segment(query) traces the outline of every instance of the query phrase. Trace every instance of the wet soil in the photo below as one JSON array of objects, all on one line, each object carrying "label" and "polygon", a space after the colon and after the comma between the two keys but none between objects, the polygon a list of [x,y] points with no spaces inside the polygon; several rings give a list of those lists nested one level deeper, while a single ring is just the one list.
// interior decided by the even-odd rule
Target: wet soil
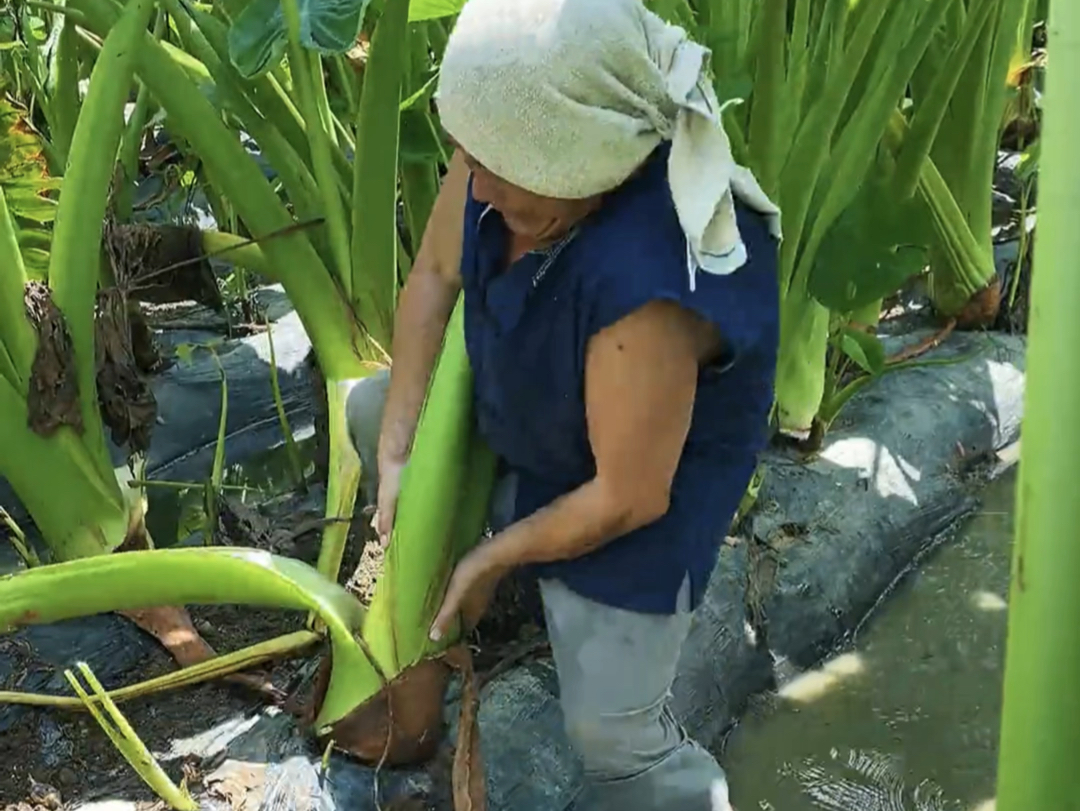
[{"label": "wet soil", "polygon": [[[64,804],[118,796],[137,801],[155,802],[155,797],[125,761],[96,722],[87,713],[52,709],[33,709],[0,737],[0,809],[26,811],[23,806],[49,808],[49,803],[30,803],[36,781],[56,789]],[[173,741],[201,734],[213,723],[254,709],[262,700],[245,689],[213,682],[164,694],[136,699],[120,704],[121,711],[151,751],[160,758],[170,752]],[[191,606],[192,617],[207,641],[219,651],[230,651],[303,628],[303,614],[235,606]],[[123,683],[128,684],[159,676],[176,669],[169,655],[155,647],[137,673],[126,674]],[[167,758],[164,767],[175,782],[198,773],[198,762]],[[285,689],[298,668],[295,662],[278,663],[266,672],[276,687]],[[36,660],[32,650],[9,650],[19,663],[13,682],[25,671],[49,666]],[[14,640],[0,640],[0,646],[15,648]],[[3,684],[2,689],[18,689],[17,684]],[[106,682],[106,689],[123,686]]]}]

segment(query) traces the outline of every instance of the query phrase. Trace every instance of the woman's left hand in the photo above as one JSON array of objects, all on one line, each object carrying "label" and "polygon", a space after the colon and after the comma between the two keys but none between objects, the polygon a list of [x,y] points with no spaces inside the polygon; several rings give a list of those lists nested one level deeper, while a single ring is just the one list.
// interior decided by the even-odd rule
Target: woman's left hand
[{"label": "woman's left hand", "polygon": [[442,605],[428,634],[433,641],[438,641],[448,630],[456,617],[460,614],[465,629],[474,627],[488,607],[497,585],[510,568],[501,559],[496,538],[482,543],[467,554],[457,565],[451,577]]}]

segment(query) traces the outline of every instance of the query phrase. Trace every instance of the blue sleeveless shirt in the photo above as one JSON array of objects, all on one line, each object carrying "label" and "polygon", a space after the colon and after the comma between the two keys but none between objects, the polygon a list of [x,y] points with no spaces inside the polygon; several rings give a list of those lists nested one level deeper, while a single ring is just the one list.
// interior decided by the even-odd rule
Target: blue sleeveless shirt
[{"label": "blue sleeveless shirt", "polygon": [[724,357],[700,371],[690,429],[672,486],[669,510],[663,517],[579,558],[534,566],[537,577],[558,579],[577,593],[604,604],[647,613],[674,613],[679,589],[689,575],[692,605],[698,605],[716,563],[719,548],[767,440],[778,340],[777,244],[760,214],[738,206],[737,221],[750,260],[733,274],[720,276],[697,271],[691,292],[686,241],[676,214],[666,177],[668,145],[657,148],[640,172],[607,197],[603,205],[554,246],[527,254],[504,270],[509,233],[497,211],[473,199],[470,186],[465,210],[462,261],[466,347],[474,375],[475,409],[480,432],[506,468],[517,474],[516,521],[591,480],[596,471],[588,437],[584,398],[585,350],[591,336],[654,299],[677,302],[715,325],[723,339]]}]

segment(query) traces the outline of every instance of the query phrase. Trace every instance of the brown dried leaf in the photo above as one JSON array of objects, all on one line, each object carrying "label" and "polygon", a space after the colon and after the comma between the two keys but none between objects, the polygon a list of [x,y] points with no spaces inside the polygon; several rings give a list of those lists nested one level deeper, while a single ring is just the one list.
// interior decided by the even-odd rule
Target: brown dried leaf
[{"label": "brown dried leaf", "polygon": [[51,436],[59,427],[66,425],[81,433],[84,427],[80,407],[78,381],[72,340],[62,313],[53,301],[48,286],[38,281],[31,281],[26,284],[24,301],[28,318],[35,328],[38,340],[30,376],[27,404],[28,408],[28,426],[40,436]]},{"label": "brown dried leaf", "polygon": [[157,416],[156,400],[150,387],[140,375],[132,347],[126,300],[120,290],[113,288],[98,292],[95,317],[96,380],[103,422],[110,428],[113,441],[119,446],[129,445],[133,451],[145,451],[149,446],[151,432]]},{"label": "brown dried leaf", "polygon": [[196,227],[172,225],[119,224],[107,221],[104,231],[104,244],[109,257],[115,281],[134,300],[153,303],[168,303],[192,300],[219,312],[225,307],[216,279],[208,262],[203,256],[201,232]]},{"label": "brown dried leaf", "polygon": [[479,697],[471,653],[466,645],[458,645],[446,652],[445,660],[462,675],[461,703],[457,738],[452,769],[452,788],[454,811],[486,811],[486,789],[480,743],[478,720]]}]

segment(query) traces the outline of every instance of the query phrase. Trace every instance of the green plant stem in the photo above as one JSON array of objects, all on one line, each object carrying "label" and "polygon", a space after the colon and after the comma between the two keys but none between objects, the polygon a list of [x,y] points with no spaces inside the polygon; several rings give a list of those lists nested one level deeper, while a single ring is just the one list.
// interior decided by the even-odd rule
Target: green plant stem
[{"label": "green plant stem", "polygon": [[0,506],[0,522],[7,526],[10,534],[8,539],[28,569],[41,565],[40,559],[30,544],[21,528],[6,509]]},{"label": "green plant stem", "polygon": [[[286,657],[309,647],[319,641],[319,636],[308,631],[297,631],[226,654],[219,655],[213,659],[128,686],[107,692],[108,698],[117,703],[214,680],[233,673]],[[6,691],[0,691],[0,704],[12,704],[68,710],[86,709],[82,699],[64,696]],[[96,697],[90,696],[91,702],[97,701]]]},{"label": "green plant stem", "polygon": [[223,231],[203,231],[201,237],[203,250],[206,255],[212,255],[254,272],[274,278],[273,269],[269,265],[259,244],[243,237]]},{"label": "green plant stem", "polygon": [[332,271],[348,297],[351,290],[351,258],[349,252],[349,228],[346,222],[344,206],[338,188],[331,152],[333,143],[329,118],[324,118],[319,102],[321,82],[321,61],[317,54],[308,54],[300,44],[300,18],[297,0],[283,0],[282,6],[289,40],[289,63],[304,120],[314,168],[314,174],[319,186],[334,265]]},{"label": "green plant stem", "polygon": [[235,547],[175,548],[104,555],[29,570],[0,581],[0,634],[28,624],[42,624],[99,613],[135,609],[159,605],[236,604],[317,612],[332,644],[333,667],[325,701],[315,724],[320,727],[340,719],[373,693],[364,691],[380,680],[353,635],[361,628],[365,611],[355,597],[302,562],[257,550]]},{"label": "green plant stem", "polygon": [[49,269],[49,281],[54,300],[66,319],[74,348],[85,442],[103,478],[114,475],[106,445],[97,398],[93,319],[102,234],[108,195],[123,126],[122,112],[132,80],[137,42],[150,34],[146,30],[155,0],[131,0],[116,25],[108,32],[90,78],[89,87],[73,134],[67,172],[59,199]]},{"label": "green plant stem", "polygon": [[49,107],[52,113],[50,123],[50,140],[55,151],[61,175],[65,169],[79,112],[77,33],[77,20],[64,13],[57,23],[60,27],[46,85],[49,95]]},{"label": "green plant stem", "polygon": [[364,76],[356,126],[357,143],[352,175],[352,300],[359,317],[381,346],[391,346],[397,291],[397,206],[400,117],[398,113],[404,76],[408,66],[408,0],[398,0],[387,5],[375,28]]},{"label": "green plant stem", "polygon": [[265,325],[270,355],[270,379],[275,408],[283,436],[295,486],[302,492],[307,492],[307,484],[299,451],[288,419],[283,400],[280,387],[276,355],[273,338],[273,329],[271,324],[267,321]]},{"label": "green plant stem", "polygon": [[[139,81],[135,105],[126,126],[121,144],[119,161],[124,173],[124,182],[116,197],[117,214],[120,221],[127,222],[131,218],[134,195],[138,182],[139,166],[138,159],[149,112],[151,99],[149,91],[143,83]],[[159,10],[154,21],[153,32],[155,39],[160,40],[165,27],[167,16],[164,10]]]},{"label": "green plant stem", "polygon": [[70,669],[64,671],[65,677],[85,706],[115,746],[136,772],[153,791],[172,808],[178,811],[198,811],[199,805],[187,792],[174,784],[105,691],[86,663],[78,662],[77,667],[94,696],[90,696]]},{"label": "green plant stem", "polygon": [[1080,678],[1080,591],[1075,586],[1080,573],[1080,546],[1075,541],[1075,529],[1080,523],[1080,505],[1074,485],[1080,439],[1080,425],[1071,417],[1080,411],[1080,321],[1076,318],[1075,303],[1080,300],[1080,280],[1073,263],[1080,250],[1080,168],[1074,144],[1080,109],[1075,103],[1075,78],[1080,72],[1080,4],[1056,0],[1051,5],[1048,26],[1048,51],[1053,54],[1053,65],[1047,74],[1039,198],[1039,235],[1035,245],[1028,336],[1025,403],[1009,608],[997,790],[997,811],[1029,811],[1077,805],[1076,752],[1080,750],[1080,693],[1071,688]]}]

